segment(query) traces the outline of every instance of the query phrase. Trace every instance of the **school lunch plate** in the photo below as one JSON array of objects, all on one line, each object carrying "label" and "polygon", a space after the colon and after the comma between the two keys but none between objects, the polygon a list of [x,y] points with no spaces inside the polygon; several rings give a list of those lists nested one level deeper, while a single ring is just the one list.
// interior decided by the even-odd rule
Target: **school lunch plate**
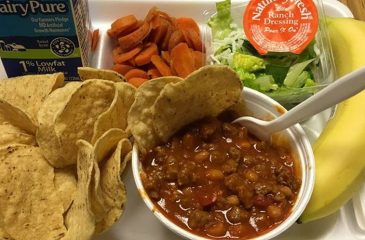
[{"label": "school lunch plate", "polygon": [[[151,7],[155,6],[173,16],[178,17],[186,16],[194,18],[199,24],[203,32],[208,18],[212,12],[215,12],[215,1],[211,0],[121,0],[89,0],[89,4],[91,20],[94,28],[100,29],[101,36],[99,43],[92,60],[92,66],[100,68],[109,68],[113,65],[111,56],[112,46],[112,42],[107,35],[106,32],[112,22],[119,17],[126,15],[133,14],[138,18],[143,18]],[[108,231],[94,238],[94,240],[141,240],[145,239],[156,240],[180,240],[182,238],[171,231],[162,224],[145,205],[139,194],[135,183],[130,165],[129,166],[123,177],[127,190],[127,198],[126,209],[120,220]],[[352,200],[335,214],[320,220],[301,225],[295,224],[282,234],[274,239],[323,239],[340,240],[347,239],[356,240],[365,239],[365,186]],[[326,110],[301,124],[312,143],[317,138],[331,115],[331,110]],[[323,0],[324,8],[326,15],[337,17],[354,17],[347,7],[335,0]],[[233,0],[232,7],[237,2]]]}]

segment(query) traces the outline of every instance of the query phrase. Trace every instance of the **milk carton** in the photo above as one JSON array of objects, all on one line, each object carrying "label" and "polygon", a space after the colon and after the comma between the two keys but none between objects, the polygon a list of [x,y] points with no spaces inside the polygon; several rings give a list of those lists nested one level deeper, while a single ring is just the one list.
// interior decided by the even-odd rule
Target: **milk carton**
[{"label": "milk carton", "polygon": [[57,72],[59,71],[64,72],[67,80],[78,80],[77,70],[77,66],[88,65],[91,41],[90,31],[91,27],[88,10],[87,0],[0,0],[0,79],[8,77],[30,74],[38,74]]}]

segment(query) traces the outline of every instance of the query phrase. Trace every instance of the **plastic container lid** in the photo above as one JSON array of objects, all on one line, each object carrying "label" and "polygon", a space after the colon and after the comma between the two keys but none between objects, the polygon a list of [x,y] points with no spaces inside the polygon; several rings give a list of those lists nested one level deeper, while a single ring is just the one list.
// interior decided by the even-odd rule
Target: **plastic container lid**
[{"label": "plastic container lid", "polygon": [[[316,59],[313,61],[311,69],[313,74],[313,78],[315,82],[314,86],[298,88],[291,88],[288,92],[277,94],[279,92],[275,90],[265,91],[261,91],[277,101],[287,108],[291,108],[301,102],[332,82],[335,80],[335,67],[332,52],[325,21],[324,7],[323,6],[322,0],[313,0],[314,3],[317,9],[319,19],[318,24],[318,30],[315,36],[314,49],[317,55]],[[243,38],[247,39],[243,30],[243,16],[249,1],[245,1],[243,2],[232,2],[231,11],[231,15],[233,19],[233,22],[241,33]],[[207,63],[217,63],[214,58],[214,52],[216,47],[213,38],[211,29],[208,27],[205,33],[206,37],[205,38],[207,50]],[[217,14],[216,11],[206,14],[211,17]]]}]

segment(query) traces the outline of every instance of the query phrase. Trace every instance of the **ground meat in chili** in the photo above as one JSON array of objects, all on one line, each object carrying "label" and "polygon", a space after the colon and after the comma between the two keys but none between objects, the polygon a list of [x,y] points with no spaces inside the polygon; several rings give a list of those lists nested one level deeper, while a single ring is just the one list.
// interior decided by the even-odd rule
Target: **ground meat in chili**
[{"label": "ground meat in chili", "polygon": [[174,137],[167,144],[156,147],[140,157],[143,168],[142,181],[145,189],[152,200],[164,215],[182,227],[199,235],[212,238],[251,238],[262,234],[282,222],[288,215],[296,199],[301,182],[297,175],[293,158],[289,150],[259,140],[249,133],[244,127],[219,120],[214,118],[202,120],[190,125]]}]

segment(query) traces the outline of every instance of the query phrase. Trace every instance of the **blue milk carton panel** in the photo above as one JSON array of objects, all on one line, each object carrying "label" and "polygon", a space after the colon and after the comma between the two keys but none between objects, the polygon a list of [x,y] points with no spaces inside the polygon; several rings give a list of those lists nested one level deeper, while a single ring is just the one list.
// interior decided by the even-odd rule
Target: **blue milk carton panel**
[{"label": "blue milk carton panel", "polygon": [[11,77],[30,74],[40,74],[57,72],[59,71],[64,72],[67,80],[79,80],[77,73],[77,67],[82,66],[87,66],[90,57],[91,35],[90,31],[91,27],[88,10],[87,0],[0,0],[0,68],[5,69],[6,75],[1,77]]}]

